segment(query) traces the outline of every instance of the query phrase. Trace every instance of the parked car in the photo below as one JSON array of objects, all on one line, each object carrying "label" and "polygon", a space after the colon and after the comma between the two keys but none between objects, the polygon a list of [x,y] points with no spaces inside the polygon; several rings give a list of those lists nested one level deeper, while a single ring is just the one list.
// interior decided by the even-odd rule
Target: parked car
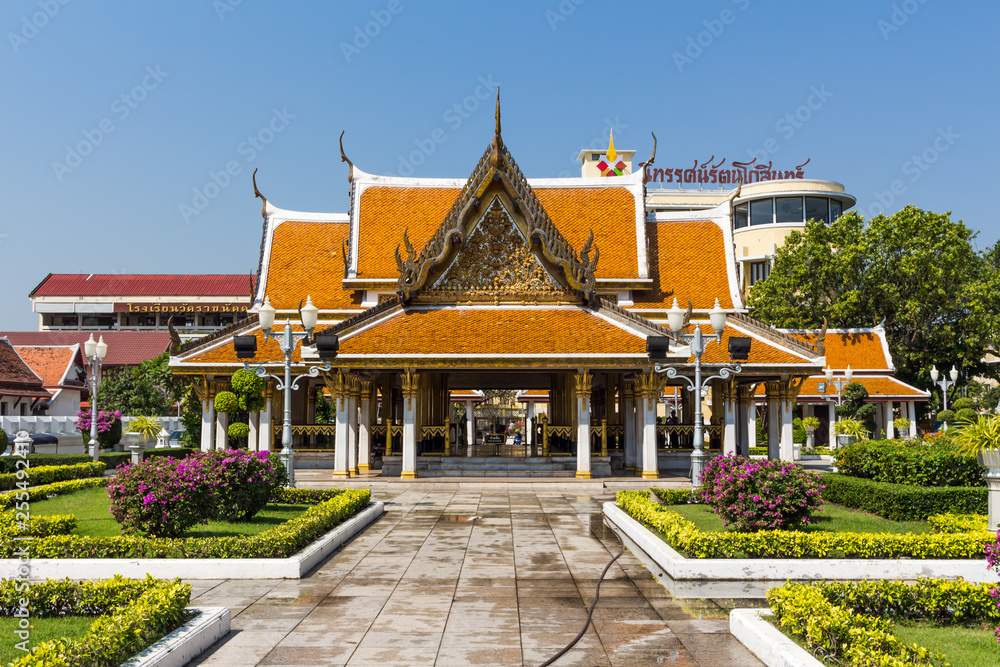
[{"label": "parked car", "polygon": [[32,433],[30,435],[33,446],[39,444],[58,444],[58,438],[55,436],[50,434]]},{"label": "parked car", "polygon": [[168,445],[171,447],[180,447],[184,446],[181,441],[181,437],[184,432],[183,430],[175,430],[170,433],[168,441]]}]

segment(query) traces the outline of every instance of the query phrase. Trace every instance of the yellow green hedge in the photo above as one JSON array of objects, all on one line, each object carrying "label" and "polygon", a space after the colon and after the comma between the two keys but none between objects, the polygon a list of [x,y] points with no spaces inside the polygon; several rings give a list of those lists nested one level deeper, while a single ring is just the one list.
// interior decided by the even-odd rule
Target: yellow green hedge
[{"label": "yellow green hedge", "polygon": [[[619,491],[616,497],[618,505],[634,519],[660,532],[667,543],[686,557],[701,558],[850,558],[977,559],[983,557],[985,543],[995,541],[995,534],[985,531],[943,534],[890,534],[805,532],[772,530],[749,533],[723,532],[705,532],[665,506],[652,502],[647,491]],[[676,497],[686,497],[690,492],[679,492]],[[670,503],[669,496],[663,500]]]}]

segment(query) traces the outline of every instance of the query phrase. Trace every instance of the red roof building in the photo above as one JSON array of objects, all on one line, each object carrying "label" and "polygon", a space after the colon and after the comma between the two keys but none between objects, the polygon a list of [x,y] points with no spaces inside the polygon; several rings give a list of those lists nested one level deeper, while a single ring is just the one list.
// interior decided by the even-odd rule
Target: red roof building
[{"label": "red roof building", "polygon": [[88,390],[85,380],[83,355],[79,344],[55,346],[15,346],[18,353],[36,375],[42,378],[44,388],[52,395],[44,408],[45,416],[76,416],[79,411],[83,393]]},{"label": "red roof building", "polygon": [[6,337],[0,337],[0,416],[13,415],[31,415],[32,406],[38,401],[50,399],[52,394],[43,387],[43,379],[31,369]]},{"label": "red roof building", "polygon": [[[104,367],[135,366],[142,362],[156,357],[168,351],[171,341],[170,334],[165,331],[102,331],[95,334],[103,337],[108,346],[108,353],[103,363]],[[14,346],[21,347],[79,346],[80,350],[92,332],[86,331],[29,331],[27,332],[0,332],[0,336],[7,337]],[[84,367],[90,362],[81,356]]]}]

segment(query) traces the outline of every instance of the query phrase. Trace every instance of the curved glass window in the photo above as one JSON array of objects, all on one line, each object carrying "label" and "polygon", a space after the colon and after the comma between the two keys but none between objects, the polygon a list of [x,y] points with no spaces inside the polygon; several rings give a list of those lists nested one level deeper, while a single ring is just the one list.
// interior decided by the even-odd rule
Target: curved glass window
[{"label": "curved glass window", "polygon": [[831,199],[831,208],[830,206],[831,214],[831,220],[835,220],[842,216],[842,206],[841,202]]},{"label": "curved glass window", "polygon": [[822,197],[805,197],[805,219],[827,222],[829,221],[829,199]]},{"label": "curved glass window", "polygon": [[748,205],[744,203],[734,207],[734,229],[740,229],[748,226]]},{"label": "curved glass window", "polygon": [[771,224],[773,221],[773,199],[763,199],[750,202],[749,206],[750,212],[750,224],[754,226],[765,224]]},{"label": "curved glass window", "polygon": [[803,222],[803,197],[780,197],[776,199],[776,223],[799,223]]}]

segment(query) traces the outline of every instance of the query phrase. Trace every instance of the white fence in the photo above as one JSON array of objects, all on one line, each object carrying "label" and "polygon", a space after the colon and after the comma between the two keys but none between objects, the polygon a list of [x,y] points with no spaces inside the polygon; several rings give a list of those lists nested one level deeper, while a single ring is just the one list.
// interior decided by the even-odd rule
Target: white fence
[{"label": "white fence", "polygon": [[[80,436],[81,433],[75,424],[76,418],[67,416],[2,416],[0,420],[0,427],[6,432],[12,441],[17,432],[23,430],[33,434],[72,435]],[[169,417],[156,417],[167,431],[184,430],[180,418],[175,416]],[[127,432],[132,417],[122,417],[123,432]]]}]

